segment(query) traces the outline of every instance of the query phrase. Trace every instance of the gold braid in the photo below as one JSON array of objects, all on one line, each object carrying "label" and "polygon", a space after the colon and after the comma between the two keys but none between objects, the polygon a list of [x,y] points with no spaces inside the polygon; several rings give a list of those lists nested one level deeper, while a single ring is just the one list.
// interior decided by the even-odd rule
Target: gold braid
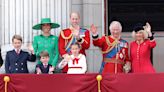
[{"label": "gold braid", "polygon": [[71,38],[73,34],[72,33],[67,37],[65,36],[63,31],[61,31],[61,34],[62,38],[67,39],[67,40]]},{"label": "gold braid", "polygon": [[72,36],[72,32],[68,37],[65,36],[63,30],[61,32],[61,36],[65,41],[65,48],[68,42],[68,38],[69,40]]},{"label": "gold braid", "polygon": [[[105,37],[105,39],[107,43],[108,47],[106,51],[102,51],[103,54],[110,52],[118,43],[118,41],[116,40],[112,43],[110,42],[108,37]],[[112,47],[111,48],[111,46],[112,46]]]}]

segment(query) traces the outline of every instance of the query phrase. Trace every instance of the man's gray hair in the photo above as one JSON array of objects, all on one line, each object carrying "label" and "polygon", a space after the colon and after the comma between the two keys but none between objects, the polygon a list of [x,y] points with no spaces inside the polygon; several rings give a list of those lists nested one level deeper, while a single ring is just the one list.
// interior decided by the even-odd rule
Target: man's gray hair
[{"label": "man's gray hair", "polygon": [[122,26],[120,22],[118,21],[113,21],[110,23],[109,30],[111,31],[114,25],[115,27],[116,25],[119,26],[120,31],[122,31]]}]

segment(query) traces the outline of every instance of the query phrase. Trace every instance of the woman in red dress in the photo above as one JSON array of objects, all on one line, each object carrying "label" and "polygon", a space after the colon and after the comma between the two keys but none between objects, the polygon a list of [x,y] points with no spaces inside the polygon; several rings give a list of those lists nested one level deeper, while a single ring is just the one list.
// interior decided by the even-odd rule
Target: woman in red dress
[{"label": "woman in red dress", "polygon": [[130,45],[130,54],[132,65],[132,72],[135,73],[154,73],[155,71],[155,69],[154,69],[150,59],[151,49],[155,47],[156,45],[156,41],[154,39],[153,35],[151,31],[151,27],[149,23],[145,23],[147,24],[145,26],[139,25],[135,27],[133,33],[132,31],[132,35],[135,40],[136,41],[131,42]]}]

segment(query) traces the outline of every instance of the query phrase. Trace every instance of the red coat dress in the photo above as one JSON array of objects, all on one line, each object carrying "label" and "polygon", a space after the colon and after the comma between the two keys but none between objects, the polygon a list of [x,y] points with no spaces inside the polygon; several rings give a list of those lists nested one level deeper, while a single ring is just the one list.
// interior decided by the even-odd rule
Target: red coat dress
[{"label": "red coat dress", "polygon": [[156,45],[156,44],[155,40],[151,41],[149,40],[145,40],[143,43],[139,44],[138,45],[136,41],[131,42],[130,47],[130,54],[132,65],[132,72],[137,73],[151,73],[155,72],[155,70],[152,65],[151,63],[150,56],[152,47],[153,49]]},{"label": "red coat dress", "polygon": [[[69,42],[71,42],[73,37],[72,30],[70,28],[66,28],[68,29],[65,29],[60,32],[59,39],[59,52],[62,57],[63,55],[68,53],[69,55],[70,51],[66,50],[67,46],[70,50],[70,46],[68,46]],[[81,48],[80,53],[84,54],[85,56],[85,50],[89,48],[90,46],[90,35],[88,30],[86,29],[80,28],[80,38],[81,38],[83,39],[79,42],[78,40],[79,44],[81,44]],[[63,69],[63,72],[67,72],[68,68],[69,67],[67,67]]]}]

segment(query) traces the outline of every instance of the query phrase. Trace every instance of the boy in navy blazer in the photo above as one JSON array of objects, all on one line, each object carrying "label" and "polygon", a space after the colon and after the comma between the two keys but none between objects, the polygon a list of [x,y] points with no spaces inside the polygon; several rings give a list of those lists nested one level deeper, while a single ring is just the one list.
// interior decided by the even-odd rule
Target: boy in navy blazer
[{"label": "boy in navy blazer", "polygon": [[53,74],[54,68],[53,69],[52,65],[48,64],[48,63],[50,59],[49,55],[47,51],[42,51],[40,54],[40,59],[41,63],[36,65],[36,74],[43,74],[41,73]]},{"label": "boy in navy blazer", "polygon": [[21,51],[22,41],[22,37],[19,35],[14,35],[12,39],[12,44],[14,48],[14,50],[8,51],[6,55],[5,68],[6,73],[29,73],[27,66],[27,61],[32,61],[33,63],[36,59],[36,56],[35,56],[33,51],[31,49],[31,54],[29,54],[29,53],[22,50]]}]

